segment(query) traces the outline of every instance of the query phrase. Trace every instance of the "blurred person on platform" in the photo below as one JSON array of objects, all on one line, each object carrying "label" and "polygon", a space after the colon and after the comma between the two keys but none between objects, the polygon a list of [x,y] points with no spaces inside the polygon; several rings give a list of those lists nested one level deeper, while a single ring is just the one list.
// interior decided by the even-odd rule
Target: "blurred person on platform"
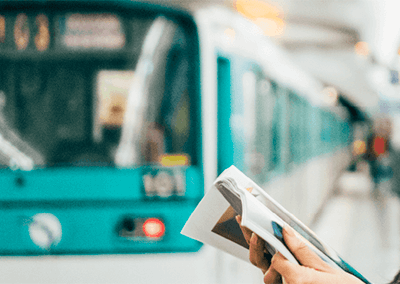
[{"label": "blurred person on platform", "polygon": [[372,182],[373,182],[373,193],[378,193],[379,186],[382,182],[387,180],[391,178],[393,174],[390,157],[391,147],[390,142],[392,130],[392,123],[390,118],[386,117],[382,117],[377,119],[376,119],[367,140],[367,149],[365,157],[369,164],[369,170]]},{"label": "blurred person on platform", "polygon": [[400,113],[398,114],[393,116],[392,123],[392,127],[390,143],[390,158],[392,167],[393,175],[392,179],[391,180],[391,184],[392,192],[396,194],[399,198],[400,196]]}]

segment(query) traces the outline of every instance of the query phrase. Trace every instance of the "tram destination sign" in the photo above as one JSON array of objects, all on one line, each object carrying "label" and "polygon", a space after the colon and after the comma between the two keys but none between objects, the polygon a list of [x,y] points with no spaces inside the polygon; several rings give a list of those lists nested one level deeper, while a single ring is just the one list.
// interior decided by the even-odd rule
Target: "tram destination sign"
[{"label": "tram destination sign", "polygon": [[119,49],[125,46],[125,36],[123,32],[121,22],[117,16],[112,14],[81,14],[77,13],[75,14],[71,14],[59,17],[59,22],[60,41],[62,45],[68,48],[78,48],[109,49]]},{"label": "tram destination sign", "polygon": [[121,49],[125,46],[126,38],[121,18],[115,14],[109,13],[71,13],[54,15],[45,13],[20,12],[15,14],[11,12],[0,13],[0,50],[7,51],[22,51],[35,50],[41,52],[47,51],[51,48],[53,42],[56,49],[82,50],[86,49],[91,50],[117,50]]}]

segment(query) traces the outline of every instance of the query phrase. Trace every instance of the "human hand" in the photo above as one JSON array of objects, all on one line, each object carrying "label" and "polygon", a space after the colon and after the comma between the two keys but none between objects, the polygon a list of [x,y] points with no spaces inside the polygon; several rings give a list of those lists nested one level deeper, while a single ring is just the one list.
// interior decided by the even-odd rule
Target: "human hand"
[{"label": "human hand", "polygon": [[[291,263],[283,256],[279,253],[275,254],[270,263],[264,258],[264,241],[248,229],[241,226],[244,235],[249,244],[249,258],[252,264],[258,267],[264,272],[264,284],[273,284],[282,283],[282,278],[285,279],[285,283],[290,284],[362,284],[364,283],[354,276],[343,271],[333,268],[323,261],[319,256],[309,249],[305,243],[297,237],[292,229],[288,227],[283,227],[283,235],[286,245],[301,265]],[[240,224],[241,219],[238,215],[237,220]]]},{"label": "human hand", "polygon": [[[284,241],[289,249],[301,265],[291,263],[283,256],[279,253],[275,254],[271,261],[270,269],[265,273],[264,280],[265,284],[271,284],[276,282],[271,281],[276,273],[280,274],[287,284],[339,284],[363,284],[363,282],[354,276],[341,270],[336,269],[330,266],[326,263],[304,243],[301,239],[297,237],[292,229],[286,226],[283,230]],[[270,271],[274,271],[272,276],[269,277]]]}]

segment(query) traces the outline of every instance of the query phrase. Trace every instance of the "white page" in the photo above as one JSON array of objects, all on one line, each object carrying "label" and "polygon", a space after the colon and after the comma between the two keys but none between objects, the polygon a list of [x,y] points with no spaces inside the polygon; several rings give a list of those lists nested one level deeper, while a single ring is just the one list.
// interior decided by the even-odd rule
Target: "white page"
[{"label": "white page", "polygon": [[229,204],[217,189],[213,185],[210,190],[206,194],[188,220],[181,232],[184,235],[224,251],[245,261],[249,262],[247,249],[211,231],[230,206]]},{"label": "white page", "polygon": [[297,263],[297,261],[286,247],[283,242],[274,236],[274,230],[271,226],[273,221],[281,227],[283,227],[287,224],[294,229],[296,234],[314,251],[327,263],[333,267],[338,269],[342,269],[356,276],[366,283],[371,283],[367,280],[339,257],[337,253],[319,239],[311,230],[279,204],[262,189],[243,173],[235,167],[231,166],[220,175],[192,214],[182,231],[182,234],[217,248],[246,261],[250,263],[249,258],[248,246],[235,219],[236,213],[227,200],[217,188],[218,182],[224,179],[233,180],[236,184],[234,191],[236,194],[231,195],[224,192],[227,199],[232,198],[234,207],[238,207],[238,203],[242,205],[242,209],[236,209],[242,212],[242,225],[250,229],[279,251],[291,262]]}]

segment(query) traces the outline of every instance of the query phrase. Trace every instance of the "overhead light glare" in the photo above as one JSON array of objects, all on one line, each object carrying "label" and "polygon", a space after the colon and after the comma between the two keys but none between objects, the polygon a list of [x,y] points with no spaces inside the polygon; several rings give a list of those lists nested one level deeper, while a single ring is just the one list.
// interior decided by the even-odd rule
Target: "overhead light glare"
[{"label": "overhead light glare", "polygon": [[236,0],[235,4],[237,11],[247,17],[252,19],[261,18],[279,18],[283,19],[283,11],[277,6],[271,4],[264,1],[256,0]]},{"label": "overhead light glare", "polygon": [[235,30],[231,28],[227,28],[224,32],[224,35],[227,41],[231,43],[234,42],[236,35],[236,34]]},{"label": "overhead light glare", "polygon": [[263,31],[265,35],[270,36],[277,36],[283,34],[285,25],[284,18],[283,10],[279,7],[270,3],[264,1],[256,0],[236,0],[235,5],[237,11],[258,25]]},{"label": "overhead light glare", "polygon": [[329,105],[334,105],[337,103],[338,97],[338,92],[336,89],[336,88],[330,86],[323,89],[324,99]]}]

